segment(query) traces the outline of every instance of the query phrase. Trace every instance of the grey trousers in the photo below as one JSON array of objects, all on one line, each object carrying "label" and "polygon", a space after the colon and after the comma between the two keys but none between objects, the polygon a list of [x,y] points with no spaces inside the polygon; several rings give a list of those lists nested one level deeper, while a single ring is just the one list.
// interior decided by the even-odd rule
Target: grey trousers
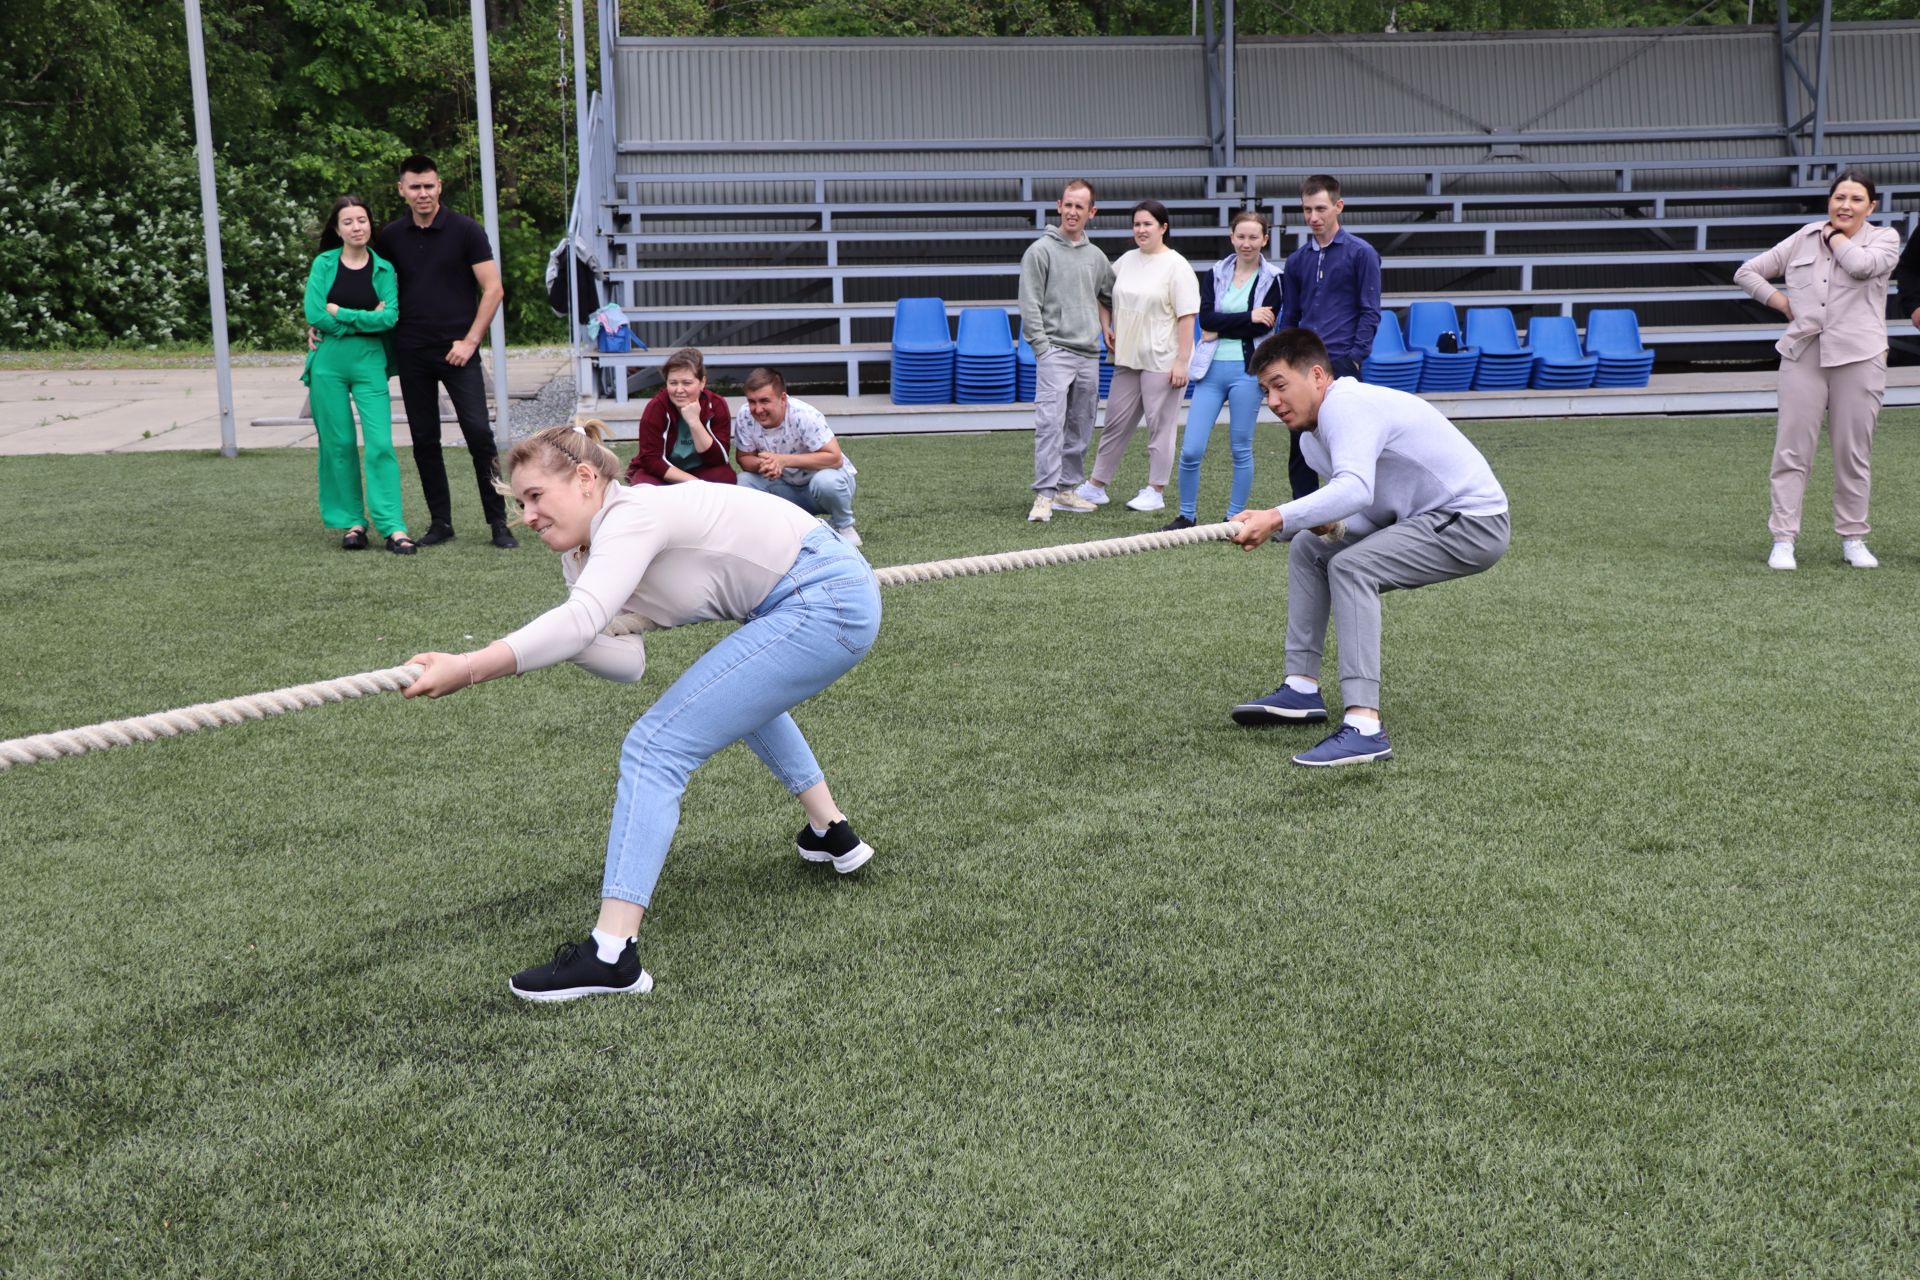
[{"label": "grey trousers", "polygon": [[1054,346],[1037,355],[1034,430],[1034,480],[1032,488],[1036,493],[1070,490],[1085,480],[1085,453],[1094,431],[1099,392],[1099,369],[1097,356],[1085,356]]},{"label": "grey trousers", "polygon": [[1168,374],[1116,366],[1108,398],[1105,425],[1096,455],[1092,479],[1103,488],[1110,483],[1118,472],[1125,450],[1143,419],[1148,429],[1148,483],[1162,489],[1170,482],[1175,462],[1175,431],[1185,387],[1171,387]]},{"label": "grey trousers", "polygon": [[1473,516],[1438,511],[1403,521],[1358,538],[1330,544],[1305,530],[1292,539],[1289,560],[1286,674],[1319,678],[1330,615],[1338,633],[1341,694],[1345,707],[1380,707],[1381,593],[1397,589],[1413,589],[1482,572],[1498,561],[1509,547],[1510,515]]}]

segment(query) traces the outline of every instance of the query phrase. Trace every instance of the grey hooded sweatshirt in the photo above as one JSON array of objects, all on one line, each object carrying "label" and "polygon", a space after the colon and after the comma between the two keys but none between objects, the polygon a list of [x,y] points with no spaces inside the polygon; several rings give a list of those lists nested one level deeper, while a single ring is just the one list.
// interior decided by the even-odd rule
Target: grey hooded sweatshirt
[{"label": "grey hooded sweatshirt", "polygon": [[1114,273],[1106,254],[1086,237],[1077,243],[1067,240],[1056,226],[1049,225],[1022,257],[1019,294],[1024,336],[1038,356],[1053,346],[1087,357],[1097,356],[1100,346],[1099,305],[1111,303]]}]

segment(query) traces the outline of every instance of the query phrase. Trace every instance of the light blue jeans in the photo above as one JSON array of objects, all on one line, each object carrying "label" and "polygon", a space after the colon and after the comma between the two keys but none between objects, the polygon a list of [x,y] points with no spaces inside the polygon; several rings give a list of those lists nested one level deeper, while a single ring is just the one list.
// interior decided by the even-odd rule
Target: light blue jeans
[{"label": "light blue jeans", "polygon": [[826,516],[830,525],[837,530],[853,527],[852,503],[855,489],[855,476],[844,467],[810,472],[806,483],[797,485],[784,480],[769,480],[757,473],[742,471],[736,480],[739,485],[786,499],[800,506],[810,514]]},{"label": "light blue jeans", "polygon": [[823,781],[822,771],[788,710],[832,684],[867,654],[877,635],[881,612],[878,585],[865,559],[825,527],[809,532],[792,567],[740,627],[696,660],[641,717],[624,740],[601,896],[647,906],[678,824],[681,799],[692,771],[726,746],[741,738],[792,795]]},{"label": "light blue jeans", "polygon": [[1258,382],[1245,372],[1241,361],[1214,359],[1203,379],[1194,385],[1179,457],[1179,513],[1189,519],[1196,519],[1200,469],[1223,402],[1229,406],[1233,476],[1227,516],[1243,510],[1248,502],[1254,475],[1253,448],[1256,420],[1264,397]]}]

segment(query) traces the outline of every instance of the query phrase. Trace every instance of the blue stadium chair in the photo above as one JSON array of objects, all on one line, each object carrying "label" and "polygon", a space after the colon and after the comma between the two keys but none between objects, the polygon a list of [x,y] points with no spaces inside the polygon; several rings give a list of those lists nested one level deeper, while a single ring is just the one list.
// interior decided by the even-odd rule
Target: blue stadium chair
[{"label": "blue stadium chair", "polygon": [[1453,304],[1443,301],[1424,301],[1411,304],[1408,311],[1408,349],[1421,351],[1425,355],[1418,392],[1423,394],[1434,391],[1465,391],[1471,388],[1479,360],[1479,352],[1462,342],[1458,352],[1449,353],[1438,350],[1437,339],[1442,333],[1451,332],[1457,335],[1461,333]]},{"label": "blue stadium chair", "polygon": [[1023,336],[1016,345],[1016,383],[1015,398],[1017,402],[1032,403],[1037,397],[1037,365],[1035,353]]},{"label": "blue stadium chair", "polygon": [[1530,386],[1534,389],[1582,389],[1592,386],[1599,360],[1582,352],[1575,323],[1569,316],[1536,317],[1529,324],[1528,341],[1534,355]]},{"label": "blue stadium chair", "polygon": [[1593,386],[1598,387],[1643,387],[1649,384],[1655,352],[1642,347],[1636,313],[1630,309],[1597,309],[1589,312],[1587,319],[1586,352],[1599,360]]},{"label": "blue stadium chair", "polygon": [[1423,353],[1407,349],[1397,317],[1390,311],[1383,311],[1373,340],[1370,354],[1362,366],[1363,380],[1370,384],[1387,386],[1411,393],[1418,392],[1421,371],[1425,358]]},{"label": "blue stadium chair", "polygon": [[900,298],[896,303],[892,340],[891,399],[894,404],[948,404],[954,400],[955,347],[948,329],[945,301],[938,298]]},{"label": "blue stadium chair", "polygon": [[955,368],[955,399],[957,403],[1012,403],[1016,392],[1016,351],[1007,313],[999,308],[966,308],[959,313]]},{"label": "blue stadium chair", "polygon": [[1471,308],[1466,313],[1465,344],[1480,351],[1480,357],[1472,385],[1474,390],[1526,390],[1532,373],[1533,352],[1521,344],[1511,311],[1506,308]]},{"label": "blue stadium chair", "polygon": [[1102,334],[1099,340],[1098,371],[1098,393],[1100,400],[1106,400],[1109,396],[1112,381],[1114,376],[1115,369]]}]

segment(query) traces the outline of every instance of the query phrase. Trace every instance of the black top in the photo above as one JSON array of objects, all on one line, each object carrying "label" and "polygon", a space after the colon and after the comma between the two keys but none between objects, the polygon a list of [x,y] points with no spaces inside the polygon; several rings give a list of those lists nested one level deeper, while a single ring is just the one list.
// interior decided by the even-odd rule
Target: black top
[{"label": "black top", "polygon": [[1893,274],[1893,282],[1898,292],[1893,304],[1897,317],[1905,319],[1920,309],[1920,231],[1909,240]]},{"label": "black top", "polygon": [[465,337],[477,314],[478,286],[472,267],[494,258],[486,233],[479,223],[443,206],[428,227],[417,227],[410,213],[383,226],[375,242],[375,252],[395,266],[400,296],[400,318],[394,331],[397,345],[406,349],[446,345]]},{"label": "black top", "polygon": [[348,268],[343,262],[338,268],[334,283],[326,300],[344,309],[372,311],[380,304],[372,282],[372,267],[370,261],[356,269]]}]

